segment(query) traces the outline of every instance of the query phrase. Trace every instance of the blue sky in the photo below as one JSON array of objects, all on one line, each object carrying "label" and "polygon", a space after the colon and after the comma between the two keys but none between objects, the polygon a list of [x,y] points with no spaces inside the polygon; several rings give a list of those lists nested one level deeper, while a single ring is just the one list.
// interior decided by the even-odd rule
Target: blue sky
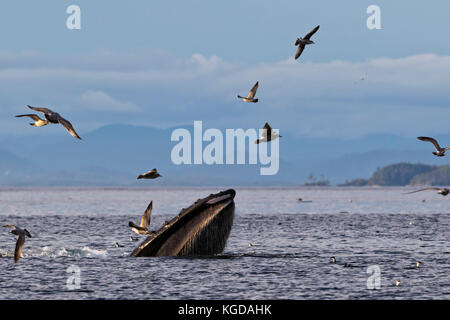
[{"label": "blue sky", "polygon": [[[2,1],[0,25],[2,44],[0,52],[0,134],[31,134],[37,130],[60,132],[49,128],[30,128],[25,120],[12,118],[14,114],[27,112],[26,104],[51,107],[70,119],[80,134],[111,123],[125,123],[163,127],[192,124],[194,120],[203,120],[209,127],[261,127],[267,120],[274,126],[295,135],[332,137],[339,136],[345,138],[374,133],[395,133],[414,136],[421,134],[449,133],[450,102],[450,45],[448,41],[450,1],[436,0],[431,4],[421,1],[348,0],[344,1],[178,1]],[[316,44],[309,46],[298,61],[293,60],[295,38],[305,34],[319,23],[321,28],[313,38]],[[67,30],[65,9],[72,4],[81,6],[81,30]],[[373,4],[380,5],[382,30],[368,30],[366,26],[366,8]],[[256,81],[260,81],[259,104],[244,104],[236,99],[236,94],[245,95]],[[368,74],[363,82],[357,80],[364,74]]]},{"label": "blue sky", "polygon": [[[290,56],[293,50],[293,39],[320,24],[322,29],[315,37],[318,43],[315,51],[305,55],[305,61],[322,62],[338,59],[349,61],[358,61],[380,57],[400,57],[423,53],[449,54],[449,45],[442,38],[450,32],[450,25],[447,20],[450,3],[445,0],[435,0],[431,5],[418,0],[407,1],[361,0],[332,1],[328,0],[306,1],[283,0],[279,1],[237,0],[226,1],[192,0],[153,1],[137,0],[127,2],[99,0],[95,1],[63,1],[45,0],[39,1],[7,0],[2,2],[0,25],[2,32],[2,50],[21,51],[38,51],[49,55],[86,53],[96,49],[103,49],[121,52],[133,49],[163,49],[181,58],[197,53],[207,56],[216,55],[227,61],[266,62],[275,62]],[[82,11],[82,31],[70,31],[65,28],[66,8],[73,3],[79,5]],[[382,30],[367,30],[366,25],[366,8],[372,4],[380,5],[382,16]]]}]

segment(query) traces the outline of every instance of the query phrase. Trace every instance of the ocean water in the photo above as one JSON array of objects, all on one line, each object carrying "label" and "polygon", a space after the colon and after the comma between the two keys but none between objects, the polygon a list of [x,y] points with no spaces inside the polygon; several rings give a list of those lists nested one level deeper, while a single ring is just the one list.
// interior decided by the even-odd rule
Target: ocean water
[{"label": "ocean water", "polygon": [[[236,188],[236,213],[233,227],[224,254],[215,257],[203,258],[169,257],[155,258],[136,258],[128,256],[139,242],[130,240],[130,236],[137,237],[127,225],[129,220],[138,222],[150,200],[154,200],[151,229],[157,229],[181,210],[200,198],[228,188],[113,189],[76,188],[58,189],[0,189],[0,224],[14,224],[28,229],[33,237],[25,242],[22,259],[15,265],[13,258],[16,237],[0,227],[0,299],[450,299],[450,197],[443,197],[432,191],[405,195],[406,188],[300,188]],[[379,287],[373,290],[371,285],[375,276],[379,281]],[[302,203],[295,200],[299,197],[313,202]],[[330,263],[330,256],[336,257],[336,263]],[[419,268],[415,268],[416,261],[422,262]],[[395,280],[401,280],[401,284],[396,287]],[[116,248],[116,241],[122,247]]]}]

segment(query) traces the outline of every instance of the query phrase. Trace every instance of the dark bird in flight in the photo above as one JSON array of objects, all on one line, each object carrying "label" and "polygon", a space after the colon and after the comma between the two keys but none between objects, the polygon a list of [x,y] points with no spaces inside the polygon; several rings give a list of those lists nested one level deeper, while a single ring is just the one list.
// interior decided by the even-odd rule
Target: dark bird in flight
[{"label": "dark bird in flight", "polygon": [[272,131],[272,129],[269,124],[267,121],[262,131],[262,133],[261,138],[256,140],[254,144],[258,144],[262,142],[266,142],[274,140],[282,137],[276,132]]},{"label": "dark bird in flight", "polygon": [[427,188],[426,188],[410,192],[404,194],[409,194],[423,191],[428,190],[437,190],[439,195],[440,193],[442,196],[446,196],[450,193],[450,189],[446,188],[429,187]]},{"label": "dark bird in flight", "polygon": [[43,108],[33,107],[28,105],[29,108],[36,111],[44,113],[45,119],[47,120],[41,119],[37,114],[30,114],[18,115],[15,117],[28,117],[32,118],[35,122],[30,124],[37,127],[45,126],[50,123],[63,125],[70,134],[81,141],[81,137],[77,134],[72,125],[69,121],[64,118],[58,113],[54,112],[47,108]]},{"label": "dark bird in flight", "polygon": [[138,176],[137,179],[154,179],[158,177],[162,177],[163,176],[158,173],[156,168],[153,169],[145,173]]},{"label": "dark bird in flight", "polygon": [[312,30],[305,36],[302,38],[297,38],[295,45],[299,47],[298,48],[296,52],[295,57],[296,61],[299,58],[303,51],[306,45],[313,44],[315,43],[311,40],[310,39],[318,30],[320,26],[317,26]]},{"label": "dark bird in flight", "polygon": [[427,141],[432,143],[435,147],[437,151],[438,152],[431,152],[435,155],[439,157],[445,156],[445,152],[450,149],[450,147],[442,148],[440,146],[437,141],[433,138],[429,137],[425,137],[421,136],[421,137],[416,138],[422,141]]},{"label": "dark bird in flight", "polygon": [[250,91],[247,97],[243,97],[239,95],[236,96],[240,99],[241,99],[246,102],[251,102],[255,103],[258,102],[259,99],[255,99],[254,97],[258,88],[259,84],[259,82],[256,82],[256,83]]},{"label": "dark bird in flight", "polygon": [[22,248],[25,242],[26,236],[30,238],[32,237],[30,233],[26,229],[22,229],[17,227],[16,226],[7,224],[7,225],[2,226],[5,227],[14,229],[9,232],[15,235],[18,235],[18,238],[16,244],[14,255],[14,261],[16,264],[21,257],[22,249]]},{"label": "dark bird in flight", "polygon": [[152,201],[151,201],[141,218],[140,224],[139,226],[134,223],[135,222],[129,221],[129,225],[135,233],[140,234],[151,234],[151,233],[148,229],[148,228],[150,224],[152,208]]}]

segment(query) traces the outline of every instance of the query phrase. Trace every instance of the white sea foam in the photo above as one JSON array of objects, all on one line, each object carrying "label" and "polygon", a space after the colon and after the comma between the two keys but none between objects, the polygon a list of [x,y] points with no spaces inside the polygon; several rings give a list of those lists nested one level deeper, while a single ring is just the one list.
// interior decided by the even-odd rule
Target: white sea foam
[{"label": "white sea foam", "polygon": [[42,248],[42,250],[38,256],[49,257],[55,258],[58,257],[77,257],[100,258],[107,258],[108,254],[107,250],[101,250],[93,249],[87,246],[80,248],[56,248],[47,246]]}]

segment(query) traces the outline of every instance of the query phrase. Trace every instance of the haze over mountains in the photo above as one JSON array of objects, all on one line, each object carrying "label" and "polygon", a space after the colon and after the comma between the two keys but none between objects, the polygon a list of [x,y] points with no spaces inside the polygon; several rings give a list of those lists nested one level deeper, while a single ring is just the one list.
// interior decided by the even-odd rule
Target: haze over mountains
[{"label": "haze over mountains", "polygon": [[[237,185],[244,186],[277,185],[300,185],[304,183],[311,172],[318,177],[322,175],[334,185],[358,178],[369,178],[378,167],[400,162],[419,163],[434,165],[443,165],[448,164],[447,158],[437,158],[432,155],[432,145],[421,142],[414,137],[404,137],[383,134],[367,136],[353,140],[294,137],[284,134],[280,141],[280,162],[278,175],[260,176],[260,164],[252,165],[174,165],[171,160],[171,150],[177,143],[170,140],[172,132],[175,128],[166,129],[120,124],[102,126],[92,132],[81,134],[83,141],[77,141],[58,126],[50,127],[45,130],[30,128],[31,135],[19,136],[0,136],[0,186],[175,186]],[[136,181],[137,175],[155,167],[164,177],[148,181]],[[450,139],[450,135],[437,137],[443,144]],[[192,125],[183,126],[192,132]],[[202,142],[204,147],[210,142]]]}]

